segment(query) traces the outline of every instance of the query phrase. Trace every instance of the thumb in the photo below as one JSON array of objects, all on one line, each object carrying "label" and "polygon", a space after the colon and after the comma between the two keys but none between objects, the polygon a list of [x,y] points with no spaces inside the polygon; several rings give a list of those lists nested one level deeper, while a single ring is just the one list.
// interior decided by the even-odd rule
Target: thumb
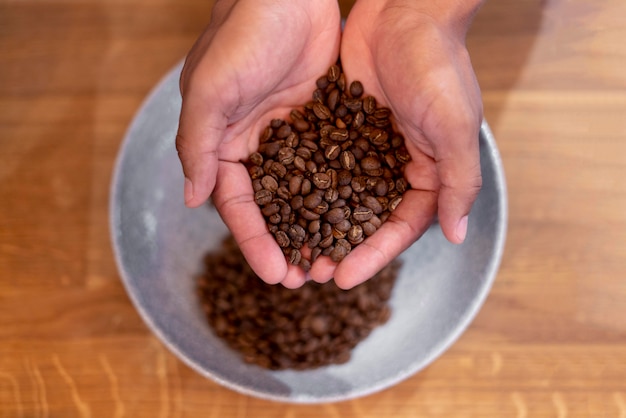
[{"label": "thumb", "polygon": [[176,147],[185,177],[184,190],[184,196],[185,204],[189,207],[197,207],[204,203],[210,196],[215,186],[218,166],[218,149],[223,137],[227,122],[226,117],[220,112],[206,105],[212,101],[191,96],[183,99],[178,130],[176,137]]},{"label": "thumb", "polygon": [[445,149],[438,149],[436,153],[437,169],[441,182],[441,186],[438,201],[438,212],[439,220],[443,233],[450,242],[460,244],[465,240],[468,224],[468,216],[472,206],[478,195],[482,186],[479,146],[479,135],[478,128],[464,130],[466,136],[460,140],[452,141],[441,141]]}]

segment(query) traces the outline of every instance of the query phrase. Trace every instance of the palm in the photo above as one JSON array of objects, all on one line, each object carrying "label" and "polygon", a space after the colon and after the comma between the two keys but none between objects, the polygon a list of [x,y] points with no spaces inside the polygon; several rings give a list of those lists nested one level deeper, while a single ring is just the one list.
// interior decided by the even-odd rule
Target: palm
[{"label": "palm", "polygon": [[218,210],[239,244],[251,266],[261,278],[272,283],[280,282],[293,288],[304,282],[304,272],[294,267],[288,267],[282,252],[267,230],[264,220],[254,202],[251,183],[242,161],[258,148],[259,134],[273,117],[285,118],[291,109],[308,101],[317,79],[337,59],[340,39],[339,9],[335,0],[324,0],[303,3],[290,0],[242,0],[217,3],[212,22],[189,54],[181,79],[183,102],[177,145],[186,177],[193,176],[193,194],[186,204],[197,207],[211,194]]},{"label": "palm", "polygon": [[[454,141],[458,126],[446,126],[469,121],[466,126],[477,130],[481,113],[480,94],[463,45],[448,36],[425,19],[425,24],[417,24],[419,16],[409,16],[406,10],[376,10],[377,2],[357,2],[350,14],[342,38],[341,55],[343,68],[349,78],[360,80],[368,93],[376,97],[379,103],[391,108],[395,116],[397,128],[404,134],[412,160],[406,169],[405,175],[412,187],[405,195],[402,203],[382,228],[355,250],[334,269],[313,272],[320,276],[333,274],[339,286],[350,287],[372,276],[418,238],[430,226],[439,205],[439,215],[447,222],[450,218],[448,192],[440,194],[447,186],[447,167],[440,163],[446,160],[446,145]],[[468,154],[476,151],[471,144],[467,149]],[[446,223],[446,235],[450,239],[449,227]],[[451,110],[459,112],[451,116]]]}]

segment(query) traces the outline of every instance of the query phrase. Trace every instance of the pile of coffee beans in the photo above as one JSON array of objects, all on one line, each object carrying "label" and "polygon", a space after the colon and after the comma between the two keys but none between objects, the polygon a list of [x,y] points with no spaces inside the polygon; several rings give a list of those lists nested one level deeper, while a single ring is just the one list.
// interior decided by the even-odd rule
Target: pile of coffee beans
[{"label": "pile of coffee beans", "polygon": [[[290,262],[308,271],[313,261],[322,253],[338,263],[357,245],[377,230],[402,200],[402,195],[409,186],[404,176],[405,165],[410,161],[410,155],[404,145],[404,138],[393,130],[390,109],[378,106],[375,97],[365,96],[362,84],[356,80],[348,85],[340,65],[332,65],[325,76],[319,78],[311,99],[302,110],[295,109],[290,112],[291,123],[280,119],[272,120],[261,134],[258,152],[253,153],[246,162],[255,193],[254,198],[278,244]],[[310,257],[303,256],[301,249],[306,244],[311,250]]]},{"label": "pile of coffee beans", "polygon": [[345,363],[349,360],[351,350],[377,326],[387,321],[390,316],[388,303],[400,263],[395,261],[386,267],[372,279],[350,290],[340,290],[332,281],[325,284],[310,282],[298,289],[292,290],[279,286],[266,284],[252,271],[233,239],[229,236],[218,251],[207,254],[205,258],[205,270],[198,280],[198,289],[203,308],[215,333],[226,341],[230,347],[242,353],[244,361],[272,369],[308,369],[325,365]]}]

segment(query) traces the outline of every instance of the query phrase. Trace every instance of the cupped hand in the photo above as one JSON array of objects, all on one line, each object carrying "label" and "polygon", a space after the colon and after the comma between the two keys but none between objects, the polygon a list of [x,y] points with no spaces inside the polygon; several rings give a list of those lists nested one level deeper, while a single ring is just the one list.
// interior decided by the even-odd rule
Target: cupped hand
[{"label": "cupped hand", "polygon": [[211,195],[215,205],[254,271],[268,283],[282,283],[289,287],[298,287],[306,277],[301,269],[288,265],[282,252],[267,229],[266,223],[254,201],[251,180],[242,162],[258,148],[259,134],[273,117],[285,118],[290,110],[308,101],[315,81],[338,58],[340,37],[340,13],[336,0],[221,0],[215,4],[210,23],[188,55],[180,80],[182,106],[176,145],[185,176],[184,195],[186,205],[193,208],[202,205]]},{"label": "cupped hand", "polygon": [[470,209],[482,185],[478,141],[482,115],[482,104],[480,92],[465,45],[465,33],[475,9],[467,6],[472,2],[447,1],[448,5],[436,7],[435,2],[419,2],[403,0],[359,0],[352,9],[345,26],[341,47],[341,61],[348,79],[361,81],[367,93],[376,97],[379,103],[391,108],[395,116],[396,126],[403,134],[412,159],[404,172],[412,188],[405,193],[402,202],[386,223],[374,234],[357,247],[337,266],[328,261],[315,265],[310,275],[319,282],[333,277],[339,286],[349,288],[371,277],[419,238],[431,224],[437,212],[444,236],[454,244],[465,240]]}]

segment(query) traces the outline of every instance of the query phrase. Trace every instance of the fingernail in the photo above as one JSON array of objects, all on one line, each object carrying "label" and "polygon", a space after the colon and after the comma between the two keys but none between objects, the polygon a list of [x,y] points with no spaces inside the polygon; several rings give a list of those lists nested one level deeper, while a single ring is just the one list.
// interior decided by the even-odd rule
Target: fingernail
[{"label": "fingernail", "polygon": [[187,203],[193,199],[193,185],[191,181],[191,180],[186,177],[185,176],[184,189],[184,195],[185,203]]},{"label": "fingernail", "polygon": [[460,243],[464,241],[466,237],[468,224],[468,216],[467,215],[463,217],[462,217],[458,223],[456,227],[455,233],[457,238],[460,242]]}]

